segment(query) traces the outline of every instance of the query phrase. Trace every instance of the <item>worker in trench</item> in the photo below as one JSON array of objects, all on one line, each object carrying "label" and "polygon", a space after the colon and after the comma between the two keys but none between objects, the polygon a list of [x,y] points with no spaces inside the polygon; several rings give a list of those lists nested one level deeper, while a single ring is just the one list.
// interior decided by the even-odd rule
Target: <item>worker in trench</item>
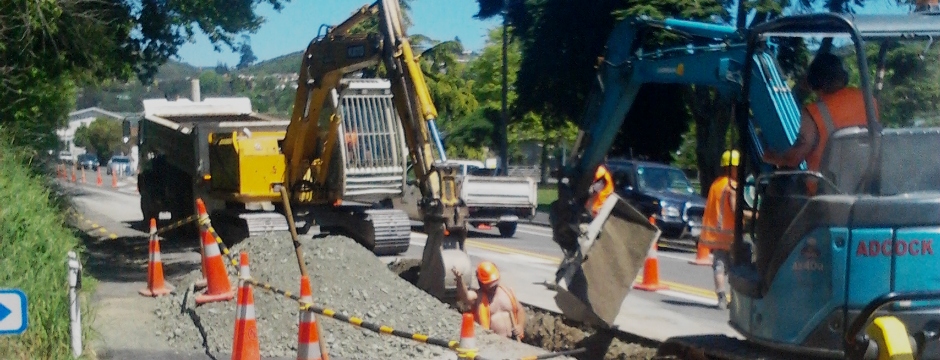
[{"label": "worker in trench", "polygon": [[451,269],[456,279],[458,301],[463,310],[469,306],[476,322],[485,329],[491,330],[500,335],[516,340],[521,341],[524,335],[525,323],[525,313],[516,298],[514,292],[510,289],[501,285],[499,271],[493,262],[485,261],[479,264],[477,268],[477,279],[479,286],[479,290],[469,290],[463,281],[461,272],[455,268]]}]

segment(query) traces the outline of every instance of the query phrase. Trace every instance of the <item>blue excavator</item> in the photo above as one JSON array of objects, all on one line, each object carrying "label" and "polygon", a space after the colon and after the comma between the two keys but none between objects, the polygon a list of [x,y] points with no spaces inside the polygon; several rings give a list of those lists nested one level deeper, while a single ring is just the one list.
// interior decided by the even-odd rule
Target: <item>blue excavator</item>
[{"label": "blue excavator", "polygon": [[[611,328],[659,230],[614,193],[594,218],[584,209],[596,167],[602,163],[643,84],[682,84],[711,87],[734,104],[734,124],[738,130],[743,169],[738,175],[744,191],[738,191],[738,204],[748,204],[759,216],[745,222],[743,205],[738,207],[729,279],[732,299],[729,309],[729,323],[744,339],[713,335],[679,337],[666,340],[658,350],[664,358],[693,359],[765,359],[822,358],[876,359],[940,359],[940,282],[940,137],[940,128],[885,129],[879,124],[876,97],[885,80],[887,51],[899,43],[912,42],[927,52],[934,38],[940,35],[940,14],[918,13],[899,15],[845,15],[826,13],[785,16],[743,29],[733,27],[674,19],[627,18],[617,25],[611,34],[583,117],[573,155],[559,172],[559,199],[551,207],[554,240],[566,255],[556,275],[556,303],[569,318]],[[856,64],[865,103],[866,125],[831,132],[819,171],[809,171],[804,164],[795,169],[776,169],[760,160],[768,148],[780,153],[794,144],[800,125],[800,107],[777,60],[779,45],[784,38],[829,39]],[[668,48],[644,49],[644,39],[664,31],[684,41]],[[880,49],[872,69],[866,50]]]}]

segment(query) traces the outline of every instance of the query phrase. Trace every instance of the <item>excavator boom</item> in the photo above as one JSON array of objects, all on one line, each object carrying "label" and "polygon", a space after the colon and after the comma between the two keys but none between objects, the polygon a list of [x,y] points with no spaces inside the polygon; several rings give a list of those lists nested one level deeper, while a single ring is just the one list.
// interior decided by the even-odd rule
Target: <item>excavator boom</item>
[{"label": "excavator boom", "polygon": [[[371,5],[362,7],[340,25],[329,28],[309,44],[302,59],[293,111],[282,148],[287,164],[284,185],[289,189],[291,202],[301,204],[331,204],[341,200],[341,195],[329,190],[328,184],[338,143],[341,120],[335,115],[321,120],[331,90],[337,86],[345,75],[378,64],[383,64],[390,80],[393,100],[422,195],[421,205],[428,235],[418,282],[419,287],[440,298],[454,295],[456,286],[449,271],[452,267],[469,274],[470,261],[464,249],[466,234],[466,209],[459,197],[459,184],[456,180],[457,166],[448,164],[435,124],[437,113],[422,73],[414,56],[401,22],[401,10],[396,0],[381,0]],[[377,18],[377,31],[353,32],[367,20]]]}]

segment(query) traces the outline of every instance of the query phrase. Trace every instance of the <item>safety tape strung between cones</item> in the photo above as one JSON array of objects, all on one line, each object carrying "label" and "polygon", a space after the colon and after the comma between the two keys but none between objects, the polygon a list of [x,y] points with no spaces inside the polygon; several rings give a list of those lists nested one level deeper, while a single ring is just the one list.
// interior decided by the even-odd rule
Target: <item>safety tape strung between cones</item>
[{"label": "safety tape strung between cones", "polygon": [[192,215],[188,217],[167,226],[157,231],[156,234],[159,235],[175,229],[183,226],[199,219],[199,215]]},{"label": "safety tape strung between cones", "polygon": [[243,280],[247,283],[271,292],[285,296],[301,304],[300,309],[322,315],[379,333],[391,335],[402,338],[409,339],[454,350],[458,348],[459,342],[455,340],[448,340],[435,338],[422,334],[396,330],[391,327],[372,323],[357,317],[342,315],[331,309],[326,309],[310,304],[301,301],[299,296],[287,291],[282,290],[265,283],[261,283],[251,279]]}]

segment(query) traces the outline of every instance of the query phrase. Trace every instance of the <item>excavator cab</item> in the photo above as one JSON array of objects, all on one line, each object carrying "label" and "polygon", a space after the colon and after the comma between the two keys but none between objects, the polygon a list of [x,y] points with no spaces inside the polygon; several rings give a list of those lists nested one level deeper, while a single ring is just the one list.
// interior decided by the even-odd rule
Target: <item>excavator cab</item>
[{"label": "excavator cab", "polygon": [[[786,17],[755,26],[748,31],[747,57],[758,56],[768,39],[788,37],[829,37],[854,65],[865,100],[865,126],[829,130],[819,169],[770,170],[759,160],[766,147],[782,153],[786,147],[768,145],[764,138],[782,137],[762,128],[762,119],[752,116],[757,100],[742,96],[736,107],[752,111],[738,111],[737,124],[742,136],[740,147],[751,156],[751,174],[756,176],[756,199],[744,199],[746,191],[738,191],[739,202],[755,205],[757,217],[745,227],[742,210],[737,213],[737,232],[729,278],[733,299],[730,309],[730,325],[752,342],[794,355],[876,359],[903,343],[913,357],[925,359],[940,358],[940,345],[935,340],[940,320],[940,297],[927,293],[940,289],[940,278],[934,276],[940,268],[933,245],[940,240],[940,162],[934,154],[940,149],[940,128],[884,129],[877,118],[879,111],[875,96],[884,83],[887,52],[902,41],[917,41],[927,54],[931,40],[940,34],[940,16],[927,14],[871,16],[848,16],[833,14],[816,14]],[[744,94],[754,85],[755,63],[747,62],[744,68]],[[873,69],[869,68],[869,49],[881,50]],[[741,171],[739,182],[744,184],[749,171]]]},{"label": "excavator cab", "polygon": [[[933,39],[940,35],[940,14],[878,15],[843,15],[828,13],[780,17],[745,29],[673,19],[626,18],[610,34],[571,158],[559,172],[559,200],[552,205],[553,238],[566,255],[558,271],[556,304],[569,318],[599,325],[612,326],[658,230],[614,194],[594,218],[583,209],[596,167],[602,163],[642,86],[649,83],[709,86],[732,101],[745,166],[739,174],[738,204],[749,204],[757,211],[756,219],[744,219],[744,206],[738,208],[729,280],[731,286],[730,323],[746,340],[715,336],[672,338],[660,348],[660,354],[692,359],[782,359],[822,357],[848,357],[853,359],[900,358],[940,358],[940,298],[940,264],[933,244],[940,240],[940,139],[938,128],[885,129],[878,123],[875,96],[885,80],[888,51],[902,42],[917,42],[927,57]],[[766,148],[782,152],[794,144],[800,127],[800,107],[776,58],[781,38],[815,38],[831,38],[840,54],[850,54],[864,98],[864,126],[831,131],[819,169],[776,170],[761,161]],[[685,45],[645,52],[641,45],[648,30],[667,31],[691,40]],[[869,50],[878,51],[875,69],[869,67]]]}]

